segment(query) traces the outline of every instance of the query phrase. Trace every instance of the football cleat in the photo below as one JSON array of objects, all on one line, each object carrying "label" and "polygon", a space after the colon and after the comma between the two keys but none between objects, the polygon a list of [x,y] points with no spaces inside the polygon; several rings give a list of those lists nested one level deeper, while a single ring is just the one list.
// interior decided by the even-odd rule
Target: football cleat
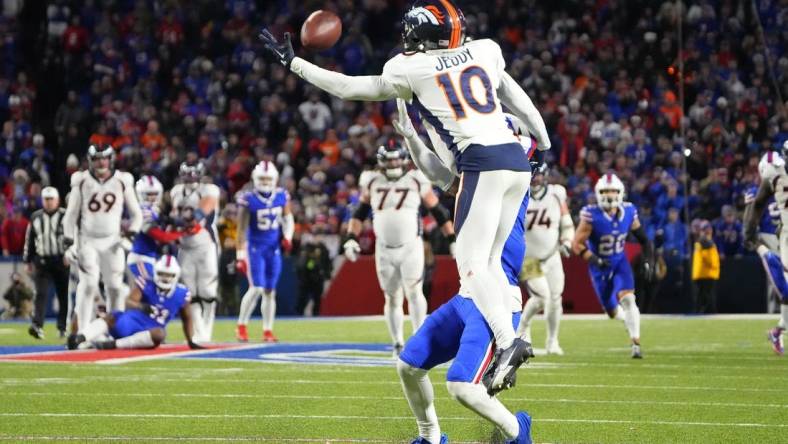
[{"label": "football cleat", "polygon": [[767,331],[767,337],[771,344],[773,350],[776,354],[780,355],[784,355],[784,347],[782,337],[783,331],[780,327],[776,327]]},{"label": "football cleat", "polygon": [[397,343],[392,346],[392,358],[397,359],[400,355],[404,347],[403,344]]},{"label": "football cleat", "polygon": [[34,325],[31,325],[28,330],[29,334],[36,339],[40,339],[38,340],[44,339],[44,332],[42,328],[38,326]]},{"label": "football cleat", "polygon": [[642,359],[643,357],[641,349],[639,344],[633,344],[632,347],[632,358],[635,359]]},{"label": "football cleat", "polygon": [[506,442],[506,444],[532,444],[531,431],[531,419],[530,415],[526,412],[520,411],[515,414],[519,425],[519,431],[517,437],[513,439]]},{"label": "football cleat", "polygon": [[563,356],[564,352],[560,346],[557,342],[552,342],[546,346],[546,353],[549,355],[554,355]]},{"label": "football cleat", "polygon": [[247,327],[246,325],[238,324],[236,328],[236,339],[240,342],[248,342],[249,338],[248,337]]},{"label": "football cleat", "polygon": [[[433,444],[432,442],[422,437],[418,437],[418,438],[412,441],[411,440],[411,444]],[[447,444],[449,443],[448,438],[446,434],[441,434],[439,444]]]},{"label": "football cleat", "polygon": [[93,345],[96,349],[101,350],[106,350],[115,349],[117,348],[115,340],[105,340],[101,341],[97,341],[93,343]]},{"label": "football cleat", "polygon": [[278,338],[275,336],[271,330],[265,330],[263,333],[263,342],[274,343],[274,342],[278,342]]},{"label": "football cleat", "polygon": [[67,350],[74,350],[78,348],[78,346],[86,341],[85,335],[77,334],[71,334],[67,339]]},{"label": "football cleat", "polygon": [[484,374],[482,380],[487,389],[487,393],[492,396],[503,390],[514,387],[516,380],[516,372],[522,364],[526,363],[530,357],[535,357],[531,344],[517,337],[509,348],[496,350],[495,355],[491,364]]}]

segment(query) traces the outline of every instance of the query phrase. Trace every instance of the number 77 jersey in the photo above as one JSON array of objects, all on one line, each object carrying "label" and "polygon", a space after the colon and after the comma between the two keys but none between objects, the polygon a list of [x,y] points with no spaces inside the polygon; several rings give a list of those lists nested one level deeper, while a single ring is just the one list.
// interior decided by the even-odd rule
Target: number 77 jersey
[{"label": "number 77 jersey", "polygon": [[397,179],[388,179],[385,174],[378,170],[364,172],[359,179],[359,184],[362,190],[369,193],[370,203],[373,213],[373,229],[378,240],[391,247],[399,246],[411,241],[420,236],[419,209],[423,196],[431,190],[431,184],[424,174],[417,170],[410,170]]},{"label": "number 77 jersey", "polygon": [[583,208],[580,214],[581,220],[592,225],[592,232],[587,243],[588,248],[599,257],[608,259],[613,263],[625,258],[624,251],[625,242],[634,222],[638,219],[637,208],[629,202],[623,202],[615,216],[610,215],[597,205],[589,205]]}]

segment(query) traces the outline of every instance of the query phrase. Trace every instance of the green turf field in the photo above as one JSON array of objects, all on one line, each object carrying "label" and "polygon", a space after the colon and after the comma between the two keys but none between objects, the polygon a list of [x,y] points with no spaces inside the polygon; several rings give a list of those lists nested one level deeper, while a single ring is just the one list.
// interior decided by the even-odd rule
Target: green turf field
[{"label": "green turf field", "polygon": [[[100,441],[114,436],[114,442],[221,441],[314,442],[407,442],[418,433],[393,367],[363,367],[172,359],[163,359],[120,365],[0,363],[0,440],[7,442]],[[500,395],[505,404],[515,410],[526,409],[534,417],[534,442],[589,443],[788,443],[788,359],[775,356],[765,340],[765,332],[776,320],[771,318],[748,319],[644,318],[642,331],[645,360],[630,360],[624,327],[620,322],[569,318],[562,323],[561,341],[566,357],[539,356],[519,372],[517,387]],[[277,323],[276,332],[284,342],[388,342],[384,321],[332,320],[328,321],[285,320]],[[444,382],[445,367],[432,371],[438,416],[451,442],[490,442],[492,427],[449,398]],[[26,334],[26,324],[0,324],[0,345],[37,343]],[[218,323],[217,340],[232,340],[232,320]],[[535,346],[543,344],[543,323],[535,324]],[[170,326],[171,341],[179,339],[180,325]],[[55,329],[49,324],[46,333],[52,337]]]}]

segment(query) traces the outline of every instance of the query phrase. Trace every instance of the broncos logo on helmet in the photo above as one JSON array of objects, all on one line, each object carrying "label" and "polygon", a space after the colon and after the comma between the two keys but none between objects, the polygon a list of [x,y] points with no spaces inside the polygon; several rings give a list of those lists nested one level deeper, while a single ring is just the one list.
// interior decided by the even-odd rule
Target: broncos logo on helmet
[{"label": "broncos logo on helmet", "polygon": [[465,41],[466,22],[461,10],[455,6],[451,0],[417,0],[403,18],[403,44],[406,51],[423,51],[435,49],[450,49],[460,47]]}]

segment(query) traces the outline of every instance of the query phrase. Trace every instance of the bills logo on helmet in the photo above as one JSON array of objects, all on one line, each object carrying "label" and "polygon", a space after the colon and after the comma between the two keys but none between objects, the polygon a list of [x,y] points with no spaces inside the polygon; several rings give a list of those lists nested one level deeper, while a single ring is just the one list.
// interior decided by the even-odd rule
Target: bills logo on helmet
[{"label": "bills logo on helmet", "polygon": [[411,9],[406,15],[415,18],[418,22],[418,24],[430,23],[436,25],[444,23],[444,18],[442,13],[434,6],[431,5],[426,7],[418,7]]}]

